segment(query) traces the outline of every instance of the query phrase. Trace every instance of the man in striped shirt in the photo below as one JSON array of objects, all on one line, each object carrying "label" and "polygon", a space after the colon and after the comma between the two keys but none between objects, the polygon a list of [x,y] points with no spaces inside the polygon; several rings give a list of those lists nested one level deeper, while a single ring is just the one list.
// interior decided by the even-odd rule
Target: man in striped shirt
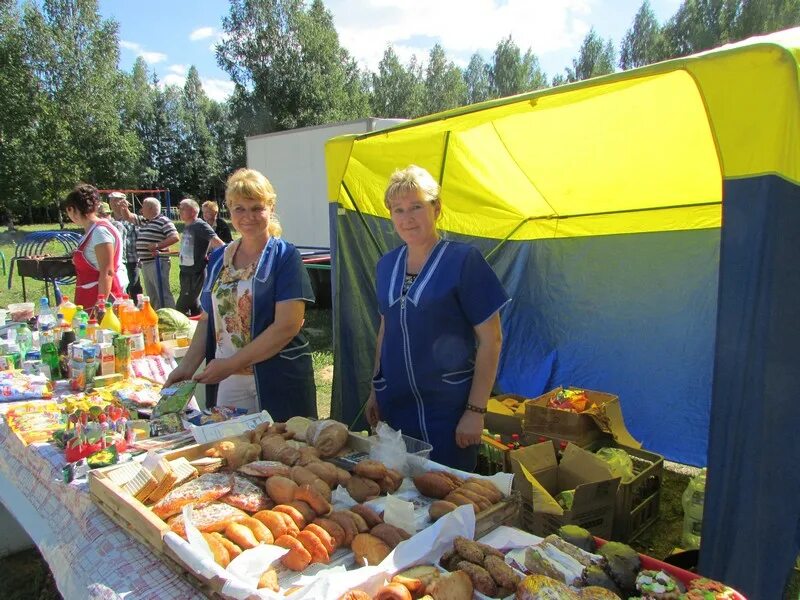
[{"label": "man in striped shirt", "polygon": [[168,250],[170,246],[178,243],[179,239],[176,227],[166,216],[161,214],[161,203],[155,198],[149,197],[142,200],[141,215],[133,215],[125,206],[124,213],[125,220],[137,224],[136,252],[141,264],[141,270],[144,287],[154,309],[165,308],[175,308],[175,301],[169,285],[170,259],[166,255],[158,258],[160,262],[161,280],[159,284],[156,260],[159,252]]}]

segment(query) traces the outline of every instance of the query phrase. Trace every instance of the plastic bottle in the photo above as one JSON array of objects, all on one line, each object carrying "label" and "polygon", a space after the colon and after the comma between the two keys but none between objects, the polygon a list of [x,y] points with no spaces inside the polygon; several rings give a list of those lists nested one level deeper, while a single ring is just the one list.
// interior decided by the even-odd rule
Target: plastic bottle
[{"label": "plastic bottle", "polygon": [[54,334],[54,342],[58,345],[60,341],[62,335],[65,330],[70,328],[69,321],[67,321],[63,313],[59,312],[57,315],[57,324],[53,332]]},{"label": "plastic bottle", "polygon": [[98,295],[97,301],[93,309],[94,316],[98,323],[101,322],[105,314],[106,298],[104,295]]},{"label": "plastic bottle", "polygon": [[132,300],[129,299],[120,309],[120,319],[123,333],[131,335],[138,333],[141,333],[140,311],[135,306]]},{"label": "plastic bottle", "polygon": [[56,324],[55,317],[49,305],[49,301],[47,297],[42,297],[40,300],[39,316],[37,318],[37,329],[41,330],[45,326],[52,327]]},{"label": "plastic bottle", "polygon": [[73,330],[77,332],[79,329],[81,324],[88,324],[88,314],[82,309],[85,308],[81,305],[77,305],[77,309],[71,320],[71,326]]},{"label": "plastic bottle", "polygon": [[128,298],[128,294],[122,294],[121,297],[115,299],[113,305],[113,311],[119,319],[120,316],[120,308],[124,305]]},{"label": "plastic bottle", "polygon": [[41,336],[41,360],[49,372],[49,376],[52,381],[58,380],[60,374],[60,362],[58,349],[54,340],[54,332],[51,328],[46,328],[40,332]]},{"label": "plastic bottle", "polygon": [[110,330],[119,333],[122,331],[121,323],[118,317],[115,313],[110,302],[106,302],[105,309],[105,314],[99,326],[103,329]]},{"label": "plastic bottle", "polygon": [[29,351],[34,348],[33,335],[27,324],[22,324],[17,327],[16,338],[21,352],[23,356]]},{"label": "plastic bottle", "polygon": [[58,313],[64,314],[64,318],[68,323],[71,322],[77,309],[76,305],[70,301],[69,297],[65,295],[62,295],[62,301],[58,308]]},{"label": "plastic bottle", "polygon": [[155,311],[152,307],[148,296],[142,296],[142,308],[140,312],[140,320],[145,343],[145,351],[147,355],[160,355],[161,351],[161,347],[158,326],[158,317]]},{"label": "plastic bottle", "polygon": [[61,338],[58,345],[59,364],[62,378],[69,379],[70,375],[69,365],[70,361],[69,350],[70,344],[76,341],[76,336],[74,330],[70,327],[69,322],[65,322],[65,327],[61,333]]},{"label": "plastic bottle", "polygon": [[682,496],[682,504],[684,511],[684,522],[681,540],[681,544],[684,549],[694,549],[699,548],[701,540],[702,521],[703,513],[706,478],[706,472],[704,468],[699,474],[692,478]]},{"label": "plastic bottle", "polygon": [[76,335],[77,340],[83,340],[88,338],[87,329],[88,327],[86,323],[81,322],[78,328]]},{"label": "plastic bottle", "polygon": [[97,332],[99,328],[98,322],[96,318],[93,317],[89,319],[86,329],[86,335],[89,340],[97,342]]}]

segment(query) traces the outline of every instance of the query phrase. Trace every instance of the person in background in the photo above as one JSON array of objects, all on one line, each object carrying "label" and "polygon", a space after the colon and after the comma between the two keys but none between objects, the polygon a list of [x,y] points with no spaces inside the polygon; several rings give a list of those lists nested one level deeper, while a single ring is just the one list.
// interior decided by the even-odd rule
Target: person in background
[{"label": "person in background", "polygon": [[[142,200],[141,215],[132,214],[126,205],[122,205],[122,213],[126,221],[133,223],[137,226],[136,253],[141,265],[141,272],[145,291],[150,298],[152,307],[157,310],[161,308],[175,308],[175,301],[169,285],[170,261],[169,256],[159,256],[160,251],[166,251],[180,240],[175,226],[165,215],[161,214],[161,203],[155,198],[149,197]],[[160,260],[161,279],[159,283],[156,260]]]},{"label": "person in background", "polygon": [[193,316],[201,314],[202,310],[199,303],[199,299],[205,279],[206,256],[209,251],[225,245],[208,223],[198,218],[200,208],[196,201],[189,199],[183,199],[179,205],[179,215],[185,226],[181,236],[180,257],[180,292],[176,307],[179,312]]},{"label": "person in background", "polygon": [[99,297],[108,298],[110,293],[116,297],[121,297],[127,284],[127,276],[122,259],[122,240],[116,228],[98,214],[101,204],[99,191],[89,184],[79,184],[67,196],[63,204],[67,215],[70,220],[84,229],[85,233],[72,257],[76,273],[75,303],[84,306],[88,312],[96,305]]},{"label": "person in background", "polygon": [[232,234],[229,225],[219,215],[219,207],[217,203],[213,201],[207,201],[202,204],[202,210],[203,220],[210,225],[218,237],[226,244],[232,242]]},{"label": "person in background", "polygon": [[123,244],[123,261],[126,267],[128,282],[126,292],[128,296],[135,299],[142,291],[140,280],[138,259],[136,253],[136,226],[123,218],[122,206],[128,206],[128,202],[124,193],[120,192],[112,192],[108,196],[113,216],[108,219],[119,231]]},{"label": "person in background", "polygon": [[404,243],[383,256],[378,262],[376,287],[380,319],[371,392],[366,405],[366,417],[373,426],[381,419],[394,428],[434,445],[430,459],[471,473],[475,468],[487,404],[496,376],[502,341],[499,311],[510,300],[496,275],[477,249],[467,244],[442,239],[435,226],[442,210],[439,186],[430,174],[422,168],[412,165],[391,175],[384,199],[395,230]]},{"label": "person in background", "polygon": [[[314,300],[309,278],[298,250],[280,237],[282,229],[274,214],[276,195],[270,182],[258,171],[240,168],[229,177],[226,189],[226,201],[231,211],[231,219],[241,238],[211,253],[201,300],[204,311],[187,353],[165,382],[165,386],[191,378],[206,385],[207,406],[219,405],[248,412],[267,410],[276,422],[283,422],[293,416],[317,417],[316,394],[309,342],[301,331],[304,320],[306,303]],[[194,374],[205,358],[206,366],[202,372]]]}]

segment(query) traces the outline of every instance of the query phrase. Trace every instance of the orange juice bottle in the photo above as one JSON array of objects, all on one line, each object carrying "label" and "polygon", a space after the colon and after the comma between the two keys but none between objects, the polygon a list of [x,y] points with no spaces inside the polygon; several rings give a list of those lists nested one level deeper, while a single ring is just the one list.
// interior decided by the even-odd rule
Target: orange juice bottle
[{"label": "orange juice bottle", "polygon": [[159,355],[161,352],[161,347],[158,326],[158,317],[155,311],[152,307],[148,296],[143,296],[142,301],[142,307],[140,311],[140,320],[145,343],[145,351],[147,355]]},{"label": "orange juice bottle", "polygon": [[62,301],[58,308],[57,312],[63,314],[65,320],[69,323],[71,323],[75,313],[77,310],[77,306],[71,302],[68,296],[62,294]]}]

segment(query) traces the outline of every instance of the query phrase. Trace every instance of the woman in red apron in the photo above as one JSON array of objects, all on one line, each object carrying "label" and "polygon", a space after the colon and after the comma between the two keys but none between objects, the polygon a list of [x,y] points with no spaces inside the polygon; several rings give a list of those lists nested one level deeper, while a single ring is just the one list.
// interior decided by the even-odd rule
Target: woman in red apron
[{"label": "woman in red apron", "polygon": [[76,274],[75,304],[81,305],[88,309],[95,306],[99,297],[107,298],[109,294],[119,297],[124,293],[125,284],[121,260],[121,239],[115,227],[107,221],[98,217],[97,210],[100,204],[100,196],[97,189],[87,184],[79,184],[67,197],[64,204],[67,215],[72,222],[83,227],[86,232],[73,256],[73,262]]}]

